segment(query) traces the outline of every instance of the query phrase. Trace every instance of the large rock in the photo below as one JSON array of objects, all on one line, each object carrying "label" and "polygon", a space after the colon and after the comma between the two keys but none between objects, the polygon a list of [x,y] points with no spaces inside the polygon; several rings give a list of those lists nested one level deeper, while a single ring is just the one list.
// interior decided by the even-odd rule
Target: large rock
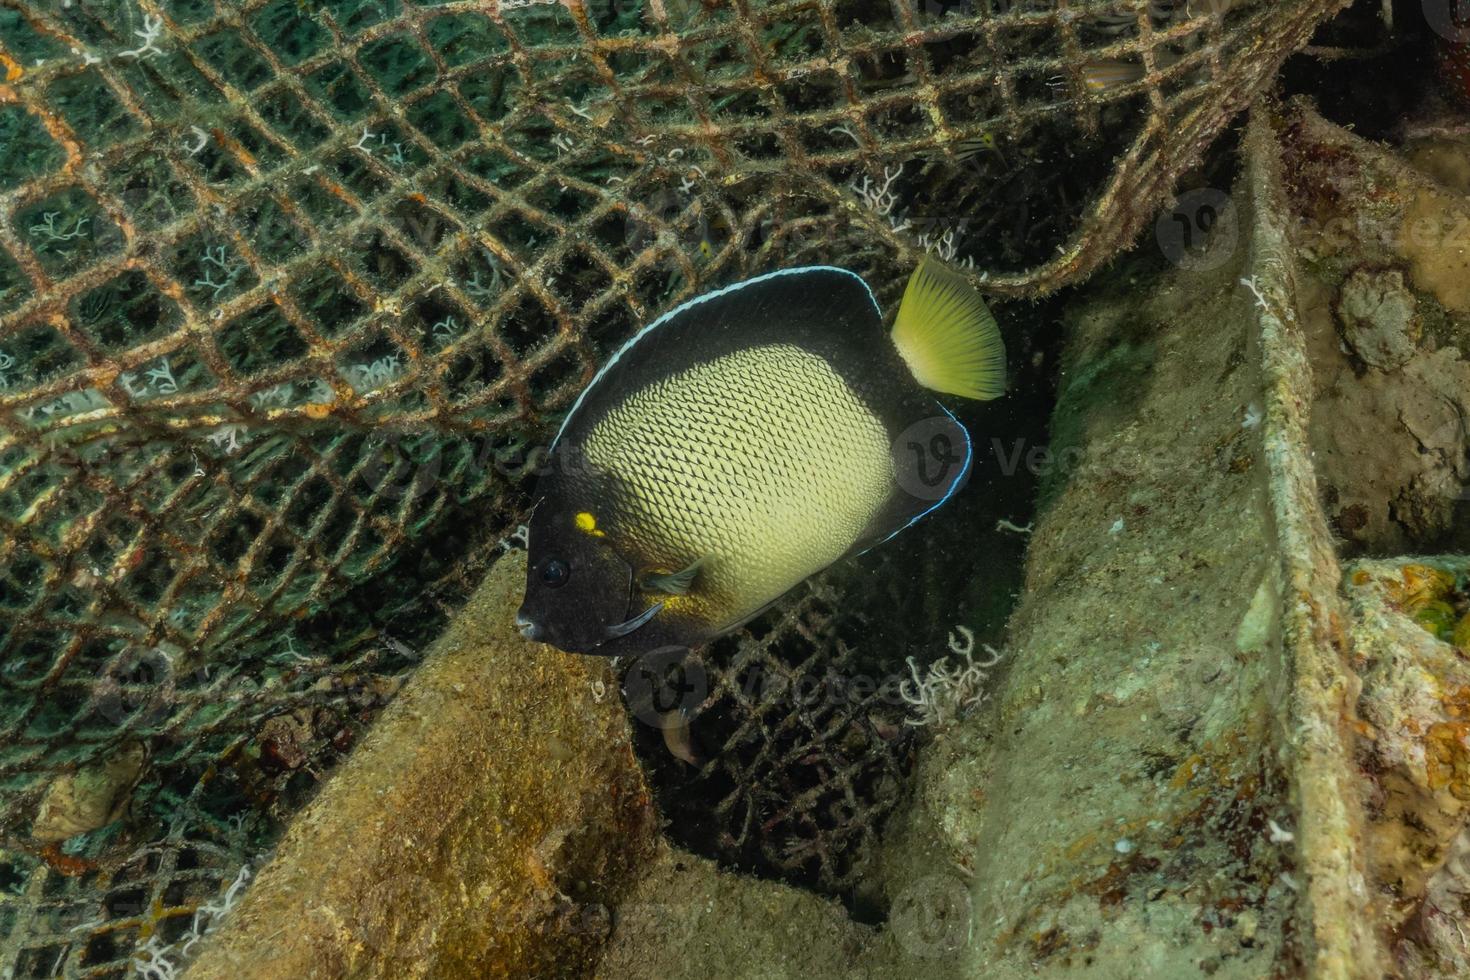
[{"label": "large rock", "polygon": [[628,740],[627,724],[604,661],[569,656],[522,640],[512,626],[526,574],[523,552],[503,557],[363,743],[292,826],[275,854],[219,933],[209,938],[190,978],[390,976],[395,977],[578,975],[589,971],[610,929],[612,910],[634,882],[634,872],[652,852],[655,824],[651,801]]}]

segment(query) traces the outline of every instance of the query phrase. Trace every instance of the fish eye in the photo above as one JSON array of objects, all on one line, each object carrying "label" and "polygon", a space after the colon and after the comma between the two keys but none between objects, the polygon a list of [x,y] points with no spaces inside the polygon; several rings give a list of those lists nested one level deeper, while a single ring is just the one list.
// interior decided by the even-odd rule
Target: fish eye
[{"label": "fish eye", "polygon": [[551,559],[542,570],[541,577],[544,584],[552,588],[557,588],[565,584],[570,575],[570,571],[566,563],[557,559]]}]

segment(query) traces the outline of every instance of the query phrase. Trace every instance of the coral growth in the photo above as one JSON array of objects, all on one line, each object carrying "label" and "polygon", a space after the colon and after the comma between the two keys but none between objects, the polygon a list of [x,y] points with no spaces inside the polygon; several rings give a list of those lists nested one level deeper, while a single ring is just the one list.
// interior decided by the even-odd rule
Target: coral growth
[{"label": "coral growth", "polygon": [[914,717],[905,720],[907,725],[918,727],[941,727],[957,721],[985,699],[988,673],[1000,660],[1000,653],[988,645],[982,646],[988,658],[978,662],[973,657],[974,639],[973,632],[959,625],[956,633],[951,633],[949,644],[951,651],[964,659],[964,663],[951,666],[949,656],[944,657],[930,665],[922,676],[912,657],[905,659],[912,679],[900,682],[899,693],[903,700],[914,708]]},{"label": "coral growth", "polygon": [[132,963],[134,974],[147,980],[174,980],[182,975],[194,946],[220,924],[239,902],[251,878],[250,867],[246,865],[241,867],[235,878],[221,896],[200,906],[195,912],[189,929],[173,943],[164,943],[158,932],[153,932],[133,956]]}]

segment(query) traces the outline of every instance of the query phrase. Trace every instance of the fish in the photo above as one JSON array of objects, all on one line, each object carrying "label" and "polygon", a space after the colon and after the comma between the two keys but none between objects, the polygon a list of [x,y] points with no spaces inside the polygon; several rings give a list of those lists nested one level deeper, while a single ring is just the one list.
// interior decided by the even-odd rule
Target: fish
[{"label": "fish", "polygon": [[1139,62],[1114,59],[1089,60],[1083,67],[1082,73],[1083,83],[1087,90],[1094,93],[1108,92],[1140,82],[1147,76],[1144,65]]},{"label": "fish", "polygon": [[837,266],[810,266],[774,271],[691,299],[641,329],[606,362],[567,413],[542,464],[528,525],[527,593],[515,619],[521,635],[571,653],[616,656],[695,649],[751,620],[811,575],[887,540],[949,500],[968,478],[974,460],[971,436],[936,393],[989,401],[1006,391],[1006,351],[997,323],[968,278],[928,257],[910,276],[891,330],[885,334],[882,309],[862,276]]},{"label": "fish", "polygon": [[998,151],[997,141],[993,133],[987,131],[982,133],[977,137],[960,141],[956,149],[957,155],[961,160],[969,159],[985,151]]},{"label": "fish", "polygon": [[956,158],[962,162],[977,159],[982,153],[991,153],[1002,166],[1009,166],[1006,156],[1002,150],[994,133],[986,130],[974,138],[959,141],[955,148]]}]

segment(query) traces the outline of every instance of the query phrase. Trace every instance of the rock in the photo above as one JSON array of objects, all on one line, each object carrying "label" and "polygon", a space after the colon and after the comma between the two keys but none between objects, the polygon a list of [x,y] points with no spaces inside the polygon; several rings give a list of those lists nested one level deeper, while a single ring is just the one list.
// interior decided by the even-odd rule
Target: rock
[{"label": "rock", "polygon": [[103,827],[121,815],[145,769],[148,753],[142,742],[128,742],[109,757],[89,764],[53,780],[41,802],[30,836],[40,843],[54,843]]},{"label": "rock", "polygon": [[[402,980],[426,977],[587,976],[601,953],[614,909],[653,853],[656,813],[629,741],[628,719],[617,696],[594,700],[591,683],[614,684],[605,659],[569,656],[523,639],[512,625],[525,583],[525,553],[516,551],[501,558],[359,745],[300,813],[229,919],[203,943],[188,975],[196,980],[236,980],[241,977],[382,976]],[[278,764],[290,765],[318,723],[296,714],[279,716],[261,730]]]},{"label": "rock", "polygon": [[1350,276],[1341,288],[1338,311],[1343,337],[1358,357],[1371,367],[1387,372],[1401,368],[1416,352],[1421,333],[1416,298],[1405,286],[1403,275],[1398,269],[1371,270],[1359,269]]},{"label": "rock", "polygon": [[1470,822],[1470,666],[1452,645],[1434,636],[1420,612],[1444,601],[1468,566],[1465,559],[1363,560],[1348,567],[1345,578],[1351,603],[1351,643],[1362,684],[1356,712],[1366,735],[1359,746],[1360,764],[1373,777],[1365,782],[1370,869],[1383,891],[1378,915],[1385,928],[1397,928],[1420,908],[1430,881],[1454,853],[1454,843]]}]

